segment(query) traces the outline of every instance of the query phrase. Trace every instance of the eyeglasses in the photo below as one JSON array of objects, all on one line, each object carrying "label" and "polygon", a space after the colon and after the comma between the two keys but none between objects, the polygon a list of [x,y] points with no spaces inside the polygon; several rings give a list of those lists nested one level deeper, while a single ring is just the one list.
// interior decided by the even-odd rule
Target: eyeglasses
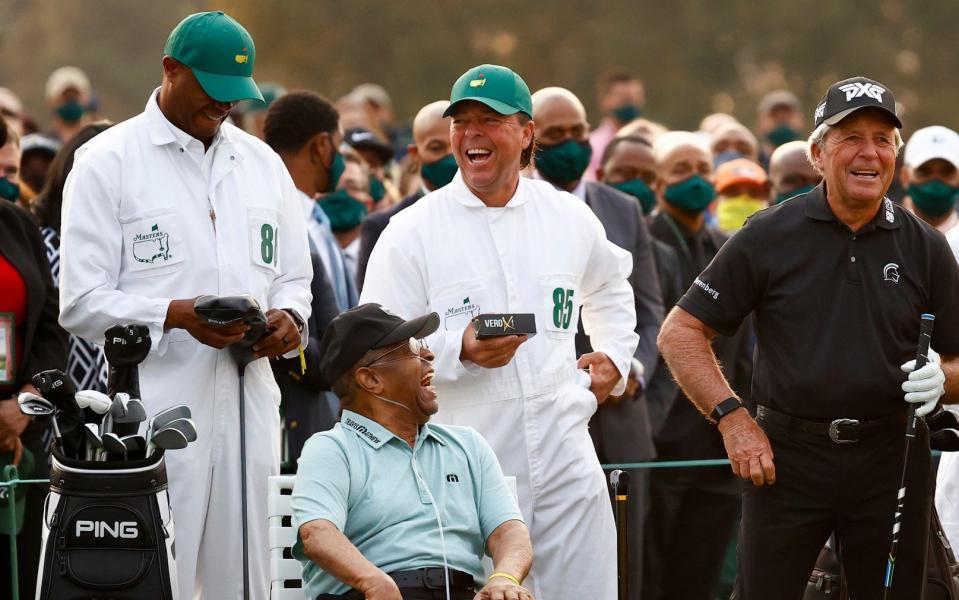
[{"label": "eyeglasses", "polygon": [[[368,367],[378,363],[382,364],[404,360],[411,358],[419,358],[422,352],[429,349],[425,339],[418,339],[410,337],[406,345],[399,345],[383,353],[364,365]],[[407,348],[413,356],[405,356],[383,361],[382,359],[397,350]]]}]

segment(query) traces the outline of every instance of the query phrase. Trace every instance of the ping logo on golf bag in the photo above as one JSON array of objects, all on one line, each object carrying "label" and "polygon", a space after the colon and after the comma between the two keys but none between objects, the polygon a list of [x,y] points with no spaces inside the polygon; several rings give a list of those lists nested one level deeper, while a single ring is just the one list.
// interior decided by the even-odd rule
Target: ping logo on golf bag
[{"label": "ping logo on golf bag", "polygon": [[152,545],[152,536],[147,523],[141,514],[118,503],[91,503],[79,510],[64,524],[65,542],[68,547],[129,548],[144,548]]},{"label": "ping logo on golf bag", "polygon": [[108,537],[128,539],[136,539],[139,535],[138,523],[133,521],[115,521],[111,523],[106,521],[99,521],[77,520],[75,527],[75,537],[79,538],[85,533],[92,533],[94,538],[103,538]]}]

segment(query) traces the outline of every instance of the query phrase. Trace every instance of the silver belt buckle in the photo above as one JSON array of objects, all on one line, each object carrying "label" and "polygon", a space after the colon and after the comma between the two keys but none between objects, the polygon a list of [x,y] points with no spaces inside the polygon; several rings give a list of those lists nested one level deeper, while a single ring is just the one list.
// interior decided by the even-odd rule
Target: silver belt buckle
[{"label": "silver belt buckle", "polygon": [[829,438],[835,443],[840,444],[856,443],[860,439],[839,439],[839,426],[859,426],[859,420],[842,418],[831,421],[828,431]]}]

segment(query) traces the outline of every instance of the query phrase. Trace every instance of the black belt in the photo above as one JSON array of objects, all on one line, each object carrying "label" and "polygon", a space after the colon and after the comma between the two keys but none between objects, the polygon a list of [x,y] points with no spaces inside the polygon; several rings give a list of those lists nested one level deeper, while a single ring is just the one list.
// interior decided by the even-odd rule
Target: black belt
[{"label": "black belt", "polygon": [[834,419],[828,422],[813,421],[795,417],[776,411],[765,406],[758,405],[756,415],[758,420],[785,427],[790,430],[822,435],[827,435],[834,443],[841,444],[855,443],[866,437],[879,432],[889,431],[905,427],[906,418],[904,413],[868,420],[845,418]]},{"label": "black belt", "polygon": [[[399,588],[422,588],[440,590],[445,589],[445,575],[443,567],[423,568],[389,573],[390,577],[394,580]],[[450,589],[467,590],[472,590],[475,584],[473,576],[467,573],[450,569],[449,574]]]}]

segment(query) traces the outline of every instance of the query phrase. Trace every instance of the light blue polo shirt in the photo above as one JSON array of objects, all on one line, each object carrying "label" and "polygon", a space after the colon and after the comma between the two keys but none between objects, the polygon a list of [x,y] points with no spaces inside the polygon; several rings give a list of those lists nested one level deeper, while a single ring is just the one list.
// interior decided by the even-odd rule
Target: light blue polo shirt
[{"label": "light blue polo shirt", "polygon": [[[332,522],[371,563],[388,572],[444,565],[440,534],[429,496],[414,473],[412,463],[414,450],[418,469],[439,507],[449,568],[470,573],[481,586],[484,572],[481,565],[487,539],[498,526],[509,520],[523,520],[515,498],[508,487],[496,457],[487,442],[473,428],[431,424],[424,425],[416,439],[415,450],[377,422],[345,409],[340,422],[332,430],[315,434],[306,442],[300,457],[292,496],[293,524],[298,530],[304,524],[320,518]],[[320,568],[304,555],[299,534],[292,554],[304,564],[303,577],[311,598],[324,593],[341,594],[350,588]]]}]

